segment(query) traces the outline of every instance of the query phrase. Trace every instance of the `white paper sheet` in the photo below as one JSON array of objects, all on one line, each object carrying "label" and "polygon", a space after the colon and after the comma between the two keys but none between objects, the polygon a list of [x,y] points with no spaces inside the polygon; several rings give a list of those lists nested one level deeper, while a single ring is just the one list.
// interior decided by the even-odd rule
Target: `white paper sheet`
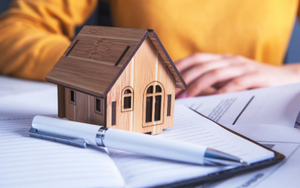
[{"label": "white paper sheet", "polygon": [[[0,76],[0,115],[5,116],[0,121],[0,126],[5,124],[5,128],[0,127],[0,187],[77,187],[97,186],[99,182],[100,173],[104,173],[103,178],[107,172],[100,168],[102,159],[98,155],[105,155],[98,149],[86,150],[44,140],[29,138],[27,132],[30,127],[30,118],[38,114],[55,116],[57,112],[57,95],[56,86],[47,83],[28,81]],[[247,183],[252,186],[265,187],[296,187],[300,184],[298,176],[299,172],[297,163],[300,156],[299,148],[294,150],[300,142],[299,130],[292,128],[294,121],[299,110],[299,103],[300,83],[281,87],[260,89],[228,94],[180,100],[176,101],[176,104],[188,102],[199,106],[200,112],[208,115],[215,109],[219,109],[217,117],[219,122],[245,135],[258,141],[269,141],[275,142],[274,149],[290,157],[278,167],[273,167],[247,175],[235,177],[242,178],[238,181],[234,178],[227,181],[240,182],[236,187],[243,185]],[[189,178],[191,173],[199,174],[199,168],[194,165],[189,165],[151,158],[143,157],[132,154],[111,152],[112,156],[119,166],[124,165],[122,172],[130,186],[142,185],[153,180],[147,176],[152,175],[159,182],[165,182],[165,177],[170,173],[175,177],[168,182]],[[246,109],[238,119],[235,126],[231,125],[253,96],[255,96]],[[45,164],[45,161],[57,162],[62,167],[57,170],[53,165]],[[11,139],[19,145],[14,149],[8,144]],[[269,169],[273,169],[269,175],[260,176],[260,172],[264,173]],[[117,176],[116,181],[112,182],[122,186]],[[131,170],[140,175],[134,178]],[[259,180],[257,184],[251,184],[255,179]],[[281,149],[277,148],[282,141]],[[72,149],[80,150],[79,154]],[[104,180],[100,186],[106,185]],[[70,179],[73,175],[76,179]],[[53,153],[58,148],[58,152]],[[153,162],[148,163],[149,159]],[[79,168],[79,171],[73,170]],[[28,169],[33,171],[29,173]],[[81,161],[76,163],[73,161]],[[86,166],[90,167],[86,170]]]},{"label": "white paper sheet", "polygon": [[[205,145],[209,147],[223,151],[242,158],[248,162],[254,162],[274,157],[274,153],[231,133],[221,127],[183,106],[178,106],[175,110],[175,123],[173,128],[165,130],[163,133],[157,136],[201,145]],[[153,186],[187,179],[206,175],[229,167],[205,167],[197,165],[192,165],[153,158],[129,153],[110,150],[110,155],[117,165],[126,182],[129,187],[136,187]]]},{"label": "white paper sheet", "polygon": [[47,89],[52,86],[48,86],[51,85],[54,87],[58,87],[56,85],[44,82],[33,81],[31,80],[20,79],[12,77],[4,76],[0,75],[0,97],[16,95],[27,93],[30,93],[40,91]]},{"label": "white paper sheet", "polygon": [[[297,177],[300,172],[300,168],[295,166],[296,163],[295,159],[299,159],[300,155],[299,148],[300,144],[294,143],[287,143],[265,142],[261,142],[261,144],[264,144],[281,153],[286,156],[285,161],[276,165],[260,170],[249,173],[244,174],[240,176],[234,177],[230,179],[210,185],[210,187],[219,188],[230,188],[234,187],[239,188],[248,188],[259,187],[263,188],[270,187],[298,187],[300,183],[300,179]],[[288,174],[285,172],[289,172]]]},{"label": "white paper sheet", "polygon": [[[212,187],[273,187],[299,187],[300,183],[298,161],[300,157],[300,130],[294,127],[296,117],[300,109],[300,84],[294,84],[285,86],[270,88],[265,88],[221,95],[217,95],[204,97],[185,99],[176,101],[176,105],[181,104],[185,104],[193,108],[197,107],[198,111],[208,116],[213,110],[218,108],[217,105],[226,100],[234,98],[235,100],[230,106],[222,115],[218,122],[233,130],[254,140],[268,143],[275,144],[273,149],[285,155],[287,159],[278,165],[265,169],[226,180],[209,186]],[[234,126],[233,123],[238,116],[238,119]]]},{"label": "white paper sheet", "polygon": [[[300,170],[299,166],[300,150],[300,144],[298,144],[298,146],[296,150],[295,149],[291,156],[287,155],[285,155],[289,158],[271,174],[267,179],[263,181],[258,184],[257,188],[273,187],[277,187],[279,188],[283,187],[290,188],[295,188],[299,187],[300,183],[300,177],[299,179]],[[278,151],[282,149],[282,153],[286,153],[283,151],[287,148],[280,148]],[[273,148],[276,150],[278,149],[277,148]]]},{"label": "white paper sheet", "polygon": [[31,126],[31,118],[24,118],[5,120],[0,118],[0,187],[73,187],[120,187],[124,186],[124,181],[114,163],[104,149],[90,147],[86,149],[71,146],[40,139],[29,137],[28,132]]},{"label": "white paper sheet", "polygon": [[36,115],[44,115],[57,116],[57,86],[53,84],[43,82],[39,82],[29,81],[19,79],[0,76],[0,116],[11,117],[32,117]]},{"label": "white paper sheet", "polygon": [[296,118],[300,110],[300,83],[297,84],[287,85],[279,87],[275,87],[258,89],[226,94],[192,98],[176,100],[176,105],[180,104],[184,104],[198,111],[208,117],[212,118],[213,112],[218,112],[215,120],[221,124],[229,128],[238,132],[241,130],[248,129],[247,126],[251,126],[253,130],[262,125],[278,125],[292,128],[294,127]]}]

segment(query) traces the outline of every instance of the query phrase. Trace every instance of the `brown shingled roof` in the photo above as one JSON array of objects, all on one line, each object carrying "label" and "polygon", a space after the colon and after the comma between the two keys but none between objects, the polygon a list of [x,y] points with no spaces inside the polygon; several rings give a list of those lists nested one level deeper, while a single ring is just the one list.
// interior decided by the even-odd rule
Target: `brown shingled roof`
[{"label": "brown shingled roof", "polygon": [[146,38],[148,36],[164,61],[171,74],[176,82],[176,87],[185,89],[186,85],[175,66],[156,34],[154,30],[107,27],[93,26],[84,26],[68,48],[47,76],[46,79],[47,81],[99,97],[105,97],[137,51]]}]

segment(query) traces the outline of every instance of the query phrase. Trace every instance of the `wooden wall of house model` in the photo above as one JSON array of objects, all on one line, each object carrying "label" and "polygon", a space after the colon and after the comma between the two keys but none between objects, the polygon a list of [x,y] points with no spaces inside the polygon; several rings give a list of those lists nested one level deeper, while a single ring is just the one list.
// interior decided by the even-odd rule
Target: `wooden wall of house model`
[{"label": "wooden wall of house model", "polygon": [[172,127],[174,118],[175,86],[185,90],[186,85],[175,66],[156,34],[153,30],[121,28],[111,27],[89,26],[84,26],[46,78],[47,81],[54,83],[58,85],[58,114],[60,118],[66,118],[70,120],[100,125],[110,128],[114,128],[143,133],[159,134],[164,129]]}]

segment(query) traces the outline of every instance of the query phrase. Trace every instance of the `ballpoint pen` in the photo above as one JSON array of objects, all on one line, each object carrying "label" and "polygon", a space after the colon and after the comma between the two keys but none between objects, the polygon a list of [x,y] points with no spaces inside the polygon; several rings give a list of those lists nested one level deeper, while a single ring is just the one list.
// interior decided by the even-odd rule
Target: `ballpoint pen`
[{"label": "ballpoint pen", "polygon": [[105,128],[101,126],[77,122],[41,116],[35,116],[32,121],[32,126],[29,132],[30,136],[54,141],[77,146],[86,147],[87,144],[132,152],[155,157],[190,163],[205,165],[247,165],[247,162],[237,157],[203,146],[168,139],[155,136],[109,128]]}]

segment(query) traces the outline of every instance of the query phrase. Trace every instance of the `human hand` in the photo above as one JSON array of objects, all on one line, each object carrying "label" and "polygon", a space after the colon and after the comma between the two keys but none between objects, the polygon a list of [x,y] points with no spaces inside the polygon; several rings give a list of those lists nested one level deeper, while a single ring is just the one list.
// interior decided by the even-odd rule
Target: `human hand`
[{"label": "human hand", "polygon": [[226,55],[220,55],[205,53],[197,53],[178,61],[174,63],[181,74],[187,85],[187,90],[183,91],[179,89],[176,89],[176,98],[189,97],[204,95],[226,93],[262,87],[275,86],[298,82],[300,81],[300,64],[293,64],[281,66],[274,66],[261,63],[244,57],[225,54]]}]

